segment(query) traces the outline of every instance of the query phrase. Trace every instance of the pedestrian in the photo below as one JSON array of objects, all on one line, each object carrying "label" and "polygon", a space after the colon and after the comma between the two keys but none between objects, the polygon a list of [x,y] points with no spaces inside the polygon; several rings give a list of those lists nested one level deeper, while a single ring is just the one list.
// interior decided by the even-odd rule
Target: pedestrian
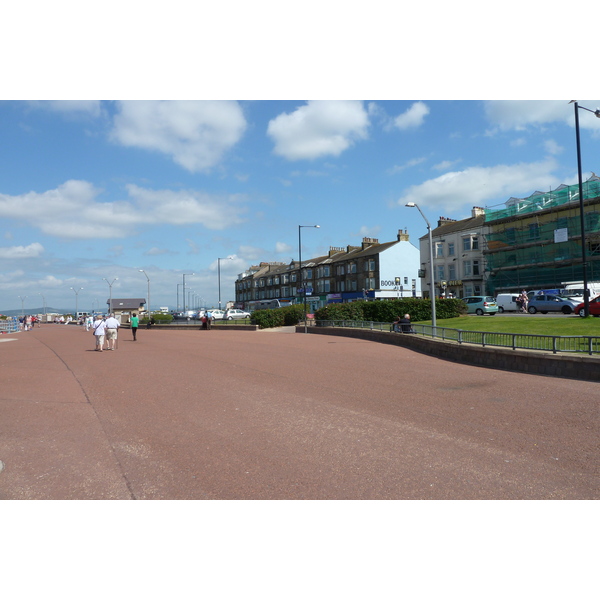
[{"label": "pedestrian", "polygon": [[206,312],[201,316],[202,329],[207,330],[208,328],[208,324],[207,326],[208,320],[207,314]]},{"label": "pedestrian", "polygon": [[206,315],[207,319],[206,323],[207,325],[207,330],[210,330],[211,328],[213,317],[212,312],[210,311],[206,311]]},{"label": "pedestrian", "polygon": [[106,328],[107,350],[115,350],[117,341],[117,331],[120,326],[119,321],[114,317],[114,313],[111,313],[109,317],[106,320],[105,324]]},{"label": "pedestrian", "polygon": [[528,303],[528,295],[526,291],[527,290],[523,290],[520,296],[520,300],[521,310],[522,312],[527,313]]},{"label": "pedestrian", "polygon": [[415,333],[412,327],[409,313],[405,314],[403,318],[399,321],[402,333]]},{"label": "pedestrian", "polygon": [[398,315],[396,319],[392,324],[392,331],[395,332],[400,333],[400,327],[401,317],[399,316]]},{"label": "pedestrian", "polygon": [[86,331],[89,331],[92,326],[93,322],[92,316],[91,315],[87,315],[85,319],[85,327]]},{"label": "pedestrian", "polygon": [[136,335],[139,323],[139,319],[136,314],[134,312],[131,318],[131,328],[133,336],[133,340],[136,341]]},{"label": "pedestrian", "polygon": [[101,314],[97,318],[94,322],[92,327],[95,338],[96,344],[95,350],[102,352],[104,346],[106,329],[104,320]]}]

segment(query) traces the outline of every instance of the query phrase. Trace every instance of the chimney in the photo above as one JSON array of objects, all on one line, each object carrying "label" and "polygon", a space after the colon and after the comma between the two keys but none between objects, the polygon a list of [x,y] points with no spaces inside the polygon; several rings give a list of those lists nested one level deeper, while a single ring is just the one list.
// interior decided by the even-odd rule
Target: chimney
[{"label": "chimney", "polygon": [[484,208],[480,207],[473,207],[472,210],[472,218],[482,216],[486,213],[485,212]]},{"label": "chimney", "polygon": [[406,228],[403,233],[402,229],[398,230],[397,239],[399,241],[404,241],[408,242],[409,240],[409,235]]},{"label": "chimney", "polygon": [[440,217],[438,221],[438,227],[440,227],[451,222],[456,222],[456,219],[454,219],[446,217]]},{"label": "chimney", "polygon": [[374,238],[364,237],[363,236],[362,247],[363,250],[367,248],[372,245],[377,244],[379,243],[378,239]]}]

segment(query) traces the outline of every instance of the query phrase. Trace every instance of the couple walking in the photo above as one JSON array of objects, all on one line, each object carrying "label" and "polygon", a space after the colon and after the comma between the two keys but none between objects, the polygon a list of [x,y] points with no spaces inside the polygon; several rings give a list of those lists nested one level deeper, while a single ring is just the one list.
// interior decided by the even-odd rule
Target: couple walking
[{"label": "couple walking", "polygon": [[112,314],[107,318],[105,320],[103,316],[98,316],[92,327],[96,342],[96,346],[95,350],[102,352],[106,339],[107,350],[115,350],[117,342],[117,331],[120,326],[119,322]]}]

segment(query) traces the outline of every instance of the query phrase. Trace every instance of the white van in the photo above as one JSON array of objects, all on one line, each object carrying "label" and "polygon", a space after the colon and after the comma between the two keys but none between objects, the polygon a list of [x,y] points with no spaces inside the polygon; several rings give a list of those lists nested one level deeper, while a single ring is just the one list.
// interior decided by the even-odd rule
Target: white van
[{"label": "white van", "polygon": [[502,294],[498,294],[496,298],[496,302],[500,313],[507,311],[519,311],[520,309],[517,304],[517,300],[519,296],[519,293],[506,293]]},{"label": "white van", "polygon": [[[582,280],[581,282],[564,282],[565,286],[563,294],[564,295],[583,302],[584,300],[584,288]],[[588,282],[589,298],[590,300],[600,294],[600,282]]]}]

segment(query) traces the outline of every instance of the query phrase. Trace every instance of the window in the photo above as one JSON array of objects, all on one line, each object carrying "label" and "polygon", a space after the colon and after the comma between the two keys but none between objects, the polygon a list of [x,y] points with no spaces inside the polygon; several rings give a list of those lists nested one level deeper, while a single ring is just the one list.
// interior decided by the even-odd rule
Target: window
[{"label": "window", "polygon": [[341,265],[337,267],[337,275],[345,275],[345,266],[343,265]]},{"label": "window", "polygon": [[436,268],[436,277],[437,281],[441,281],[445,279],[445,269],[444,265],[437,265]]},{"label": "window", "polygon": [[478,276],[480,275],[479,264],[479,260],[474,260],[473,263],[473,274],[474,276]]},{"label": "window", "polygon": [[356,267],[356,263],[350,263],[348,266],[348,273],[351,274],[355,274],[357,271]]},{"label": "window", "polygon": [[479,246],[478,236],[467,236],[462,238],[463,242],[463,251],[478,250]]},{"label": "window", "polygon": [[283,274],[282,277],[282,284],[288,284],[290,281],[289,274]]},{"label": "window", "polygon": [[472,275],[472,265],[471,261],[464,261],[463,266],[464,277],[471,277]]},{"label": "window", "polygon": [[375,282],[375,278],[366,278],[365,281],[365,288],[368,289],[375,289],[376,285]]},{"label": "window", "polygon": [[295,283],[297,280],[297,273],[295,272],[291,274],[291,282]]},{"label": "window", "polygon": [[407,285],[408,283],[408,277],[404,277],[404,284]]},{"label": "window", "polygon": [[448,279],[451,280],[455,280],[457,279],[456,274],[456,267],[455,263],[451,263],[453,264],[448,265]]},{"label": "window", "polygon": [[537,223],[532,223],[534,224],[529,224],[529,239],[532,240],[539,239],[540,236],[539,231],[539,227]]},{"label": "window", "polygon": [[369,259],[364,261],[364,268],[366,272],[375,270],[375,260],[373,259]]},{"label": "window", "polygon": [[455,254],[455,247],[454,242],[448,242],[448,256],[454,256]]},{"label": "window", "polygon": [[444,256],[443,247],[443,243],[441,242],[436,242],[435,252],[435,256],[439,258],[443,257]]},{"label": "window", "polygon": [[273,279],[273,283],[274,285],[278,285],[280,284],[280,280],[279,276],[275,276]]},{"label": "window", "polygon": [[305,269],[303,273],[303,280],[307,280],[312,279],[312,269],[308,268],[310,269]]},{"label": "window", "polygon": [[340,281],[339,283],[338,281],[338,292],[345,292],[345,283],[344,281]]}]

